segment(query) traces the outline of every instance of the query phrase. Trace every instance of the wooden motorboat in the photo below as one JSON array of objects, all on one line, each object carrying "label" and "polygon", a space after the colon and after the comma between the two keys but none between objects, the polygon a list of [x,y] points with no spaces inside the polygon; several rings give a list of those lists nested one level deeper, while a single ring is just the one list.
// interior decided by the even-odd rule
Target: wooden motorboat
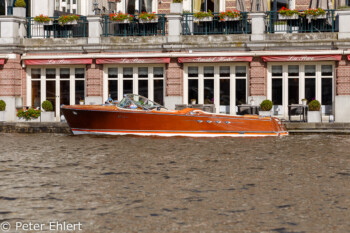
[{"label": "wooden motorboat", "polygon": [[123,99],[117,105],[82,105],[62,106],[62,111],[74,135],[83,134],[134,135],[178,136],[203,137],[214,137],[229,136],[233,137],[242,136],[282,136],[289,134],[279,119],[274,117],[262,117],[250,115],[240,116],[233,116],[222,114],[215,114],[192,108],[188,108],[181,110],[169,110],[158,104],[142,96],[131,94],[126,94]]}]

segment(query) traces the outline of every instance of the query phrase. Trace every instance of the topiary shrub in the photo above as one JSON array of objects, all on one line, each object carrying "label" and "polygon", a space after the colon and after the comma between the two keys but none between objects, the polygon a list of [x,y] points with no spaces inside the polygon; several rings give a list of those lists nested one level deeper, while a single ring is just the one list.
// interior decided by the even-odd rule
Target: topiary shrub
[{"label": "topiary shrub", "polygon": [[42,107],[45,111],[53,111],[53,106],[51,102],[47,100],[45,100],[44,102],[43,100]]},{"label": "topiary shrub", "polygon": [[320,102],[316,100],[312,100],[309,104],[309,111],[319,111],[321,107],[321,106]]},{"label": "topiary shrub", "polygon": [[269,111],[271,110],[273,105],[272,101],[268,100],[264,100],[260,105],[261,112],[262,111]]},{"label": "topiary shrub", "polygon": [[24,7],[25,9],[26,5],[26,4],[24,0],[17,0],[15,4],[15,7]]},{"label": "topiary shrub", "polygon": [[0,111],[5,111],[6,107],[6,105],[5,101],[1,100],[0,101]]}]

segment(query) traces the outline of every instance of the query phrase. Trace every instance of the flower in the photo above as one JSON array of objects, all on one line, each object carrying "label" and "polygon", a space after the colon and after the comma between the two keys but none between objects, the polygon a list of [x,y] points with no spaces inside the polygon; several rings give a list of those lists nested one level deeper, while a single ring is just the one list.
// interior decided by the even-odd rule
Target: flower
[{"label": "flower", "polygon": [[296,15],[300,15],[299,11],[297,10],[292,10],[285,7],[283,7],[277,12],[281,15],[290,16]]},{"label": "flower", "polygon": [[111,21],[122,21],[126,20],[133,21],[133,16],[129,14],[125,13],[127,14],[120,13],[116,14],[117,13],[111,13],[109,16]]},{"label": "flower", "polygon": [[198,12],[193,15],[194,17],[199,19],[207,17],[214,17],[211,11],[210,10],[207,12]]},{"label": "flower", "polygon": [[59,24],[62,25],[66,24],[66,23],[74,21],[79,19],[80,17],[77,15],[63,15],[59,17],[58,20]]},{"label": "flower", "polygon": [[315,9],[309,8],[311,9],[308,9],[302,12],[302,16],[314,16],[325,15],[326,13],[324,9],[320,8]]},{"label": "flower", "polygon": [[47,22],[51,22],[49,21],[53,20],[49,18],[51,17],[45,16],[42,14],[41,15],[34,17],[34,21],[41,23]]},{"label": "flower", "polygon": [[24,109],[18,110],[17,115],[17,117],[26,119],[27,120],[35,119],[39,117],[41,112],[41,110],[33,109],[35,108],[31,108],[29,109]]},{"label": "flower", "polygon": [[226,17],[231,18],[241,18],[242,16],[240,12],[240,11],[234,9],[232,12],[232,10],[228,10],[225,12],[220,12],[219,17],[220,21],[225,21],[225,19]]},{"label": "flower", "polygon": [[155,13],[142,12],[142,13],[138,15],[138,18],[146,21],[150,21],[158,18],[157,17],[155,14]]}]

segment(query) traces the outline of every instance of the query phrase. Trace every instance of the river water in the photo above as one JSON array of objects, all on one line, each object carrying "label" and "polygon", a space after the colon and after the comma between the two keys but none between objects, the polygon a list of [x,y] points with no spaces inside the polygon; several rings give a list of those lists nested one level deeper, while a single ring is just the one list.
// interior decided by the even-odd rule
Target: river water
[{"label": "river water", "polygon": [[[350,136],[324,135],[297,135],[280,138],[168,138],[123,136],[115,137],[75,136],[52,134],[0,134],[0,223],[11,224],[11,229],[7,232],[26,232],[32,223],[31,232],[68,232],[57,224],[72,224],[76,232],[274,232],[282,233],[291,232],[350,232]],[[34,224],[41,224],[41,228],[34,229]]]}]

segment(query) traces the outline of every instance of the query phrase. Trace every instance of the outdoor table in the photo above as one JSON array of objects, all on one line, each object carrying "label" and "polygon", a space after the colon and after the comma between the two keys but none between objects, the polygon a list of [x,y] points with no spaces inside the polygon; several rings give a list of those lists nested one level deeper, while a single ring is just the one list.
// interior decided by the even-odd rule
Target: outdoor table
[{"label": "outdoor table", "polygon": [[[288,111],[289,121],[291,121],[292,110],[294,110],[295,109],[297,114],[295,114],[300,116],[300,121],[307,122],[307,117],[308,105],[296,104],[290,104],[292,105],[288,105]],[[301,119],[302,117],[302,121]]]},{"label": "outdoor table", "polygon": [[256,115],[260,114],[259,113],[259,105],[241,104],[243,105],[239,105],[237,106],[238,108],[238,112],[241,112],[242,107],[244,110],[244,108],[248,109],[249,114]]}]

